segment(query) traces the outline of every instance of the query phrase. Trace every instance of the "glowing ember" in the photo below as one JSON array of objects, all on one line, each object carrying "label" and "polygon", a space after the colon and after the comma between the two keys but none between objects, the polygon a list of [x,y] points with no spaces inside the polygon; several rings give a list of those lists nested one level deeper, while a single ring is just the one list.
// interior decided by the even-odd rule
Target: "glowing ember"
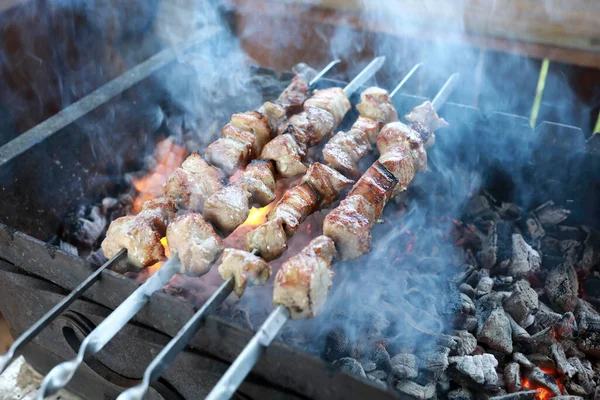
[{"label": "glowing ember", "polygon": [[133,181],[133,185],[138,192],[138,196],[134,199],[133,208],[134,213],[138,213],[141,209],[142,204],[146,201],[154,199],[162,195],[163,187],[170,173],[181,165],[187,154],[184,148],[175,144],[168,138],[157,144],[155,151],[156,166],[146,175]]},{"label": "glowing ember", "polygon": [[555,396],[554,395],[550,390],[542,387],[534,387],[531,383],[527,378],[523,378],[522,383],[523,387],[530,390],[537,390],[538,394],[536,395],[536,399],[539,400],[547,400]]}]

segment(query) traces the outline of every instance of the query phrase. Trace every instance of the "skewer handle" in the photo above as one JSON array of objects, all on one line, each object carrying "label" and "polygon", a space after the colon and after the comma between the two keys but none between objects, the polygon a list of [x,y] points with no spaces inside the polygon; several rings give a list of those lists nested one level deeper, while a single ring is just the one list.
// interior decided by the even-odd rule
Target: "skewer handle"
[{"label": "skewer handle", "polygon": [[312,86],[325,75],[336,65],[340,63],[341,61],[340,59],[336,59],[331,62],[325,67],[309,82],[309,86]]},{"label": "skewer handle", "polygon": [[64,311],[90,287],[99,279],[103,271],[121,259],[127,253],[126,249],[122,249],[117,254],[107,261],[71,292],[68,296],[64,297],[62,301],[57,304],[43,316],[33,325],[13,342],[6,354],[0,356],[0,374],[9,366],[17,352],[34,338],[57,317]]},{"label": "skewer handle", "polygon": [[180,330],[177,334],[163,349],[149,365],[144,374],[141,384],[124,391],[116,400],[142,400],[150,385],[162,375],[197,332],[203,324],[207,316],[215,312],[220,305],[228,296],[232,292],[235,282],[232,276],[220,286],[200,309],[195,314]]},{"label": "skewer handle", "polygon": [[252,369],[260,357],[263,351],[272,341],[289,318],[290,314],[288,309],[280,305],[272,312],[254,336],[227,371],[208,395],[205,400],[225,400],[230,399]]},{"label": "skewer handle", "polygon": [[447,80],[443,86],[432,101],[433,108],[437,111],[444,105],[448,98],[456,87],[460,79],[460,73],[453,73]]},{"label": "skewer handle", "polygon": [[376,72],[380,69],[386,60],[385,56],[380,56],[371,61],[354,79],[343,89],[348,98],[352,94],[370,79],[374,76]]},{"label": "skewer handle", "polygon": [[38,399],[41,400],[66,386],[82,363],[85,358],[93,355],[100,351],[133,317],[147,302],[152,294],[163,287],[181,268],[178,255],[176,253],[152,276],[123,302],[101,323],[90,333],[82,343],[76,358],[62,363],[54,367],[46,376],[38,393]]},{"label": "skewer handle", "polygon": [[410,70],[402,80],[393,90],[390,94],[390,98],[393,98],[404,85],[414,74],[423,64],[422,63],[418,63]]}]

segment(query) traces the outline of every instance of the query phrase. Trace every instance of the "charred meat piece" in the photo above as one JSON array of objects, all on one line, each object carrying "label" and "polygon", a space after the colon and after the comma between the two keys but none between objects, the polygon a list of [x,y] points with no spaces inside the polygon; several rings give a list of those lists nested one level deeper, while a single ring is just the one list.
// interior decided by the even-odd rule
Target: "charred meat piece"
[{"label": "charred meat piece", "polygon": [[408,186],[415,176],[415,168],[413,160],[408,150],[404,147],[399,147],[388,151],[380,156],[378,161],[390,172],[394,175],[398,182],[392,194],[394,196],[401,192],[406,190]]},{"label": "charred meat piece", "polygon": [[101,245],[104,255],[108,258],[112,257],[119,252],[123,248],[127,249],[129,262],[137,267],[142,268],[152,265],[165,258],[164,249],[160,241],[161,237],[153,224],[150,220],[136,216],[125,216],[112,221],[109,227],[105,238]]},{"label": "charred meat piece", "polygon": [[324,159],[328,165],[342,172],[352,176],[357,176],[361,174],[358,168],[358,161],[367,154],[371,147],[365,133],[357,129],[351,129],[348,133],[340,132],[335,135],[328,141],[323,150]]},{"label": "charred meat piece", "polygon": [[389,171],[377,160],[357,182],[347,196],[360,195],[367,201],[369,212],[368,217],[372,227],[381,216],[385,206],[391,197],[394,189],[398,182],[394,175]]},{"label": "charred meat piece", "polygon": [[156,199],[144,202],[141,210],[137,217],[150,221],[158,233],[161,237],[165,236],[167,227],[171,220],[175,217],[176,213],[175,204],[173,200],[161,197]]},{"label": "charred meat piece", "polygon": [[316,145],[327,135],[332,132],[337,125],[331,113],[326,110],[313,106],[305,106],[304,111],[291,117],[287,126],[283,133],[289,133],[293,135],[299,145],[304,148]]},{"label": "charred meat piece", "polygon": [[334,87],[321,90],[315,91],[312,97],[305,101],[304,105],[304,109],[307,110],[307,107],[313,106],[328,111],[333,116],[334,126],[340,125],[345,115],[350,110],[351,105],[344,92],[341,88]]},{"label": "charred meat piece", "polygon": [[442,118],[440,118],[430,101],[426,101],[422,104],[412,109],[409,114],[405,115],[405,119],[415,126],[417,129],[422,128],[431,132],[434,132],[439,129],[448,126],[448,123]]},{"label": "charred meat piece", "polygon": [[230,122],[223,127],[222,132],[222,138],[227,138],[236,140],[244,144],[246,148],[251,148],[250,156],[255,157],[259,155],[262,148],[258,142],[256,141],[254,133],[234,126]]},{"label": "charred meat piece", "polygon": [[352,130],[358,130],[364,133],[368,139],[368,140],[371,145],[376,145],[377,137],[381,129],[384,125],[384,123],[360,116],[352,126]]},{"label": "charred meat piece", "polygon": [[348,179],[335,170],[315,161],[309,168],[307,172],[303,177],[301,181],[303,183],[308,183],[313,190],[320,196],[319,208],[326,208],[335,202],[339,196],[340,192],[346,187],[351,185],[355,182],[349,179]]},{"label": "charred meat piece", "polygon": [[266,115],[272,128],[275,129],[287,115],[294,114],[301,111],[301,108],[308,96],[309,84],[305,78],[299,75],[296,75],[290,84],[281,94],[275,102],[265,102],[263,106],[265,115]]},{"label": "charred meat piece", "polygon": [[243,142],[233,138],[227,137],[217,139],[208,146],[205,152],[205,157],[210,163],[224,171],[228,175],[232,174],[247,163],[251,156],[252,149],[251,144]]},{"label": "charred meat piece", "polygon": [[415,170],[419,172],[425,171],[427,168],[427,155],[420,134],[408,126],[400,122],[395,122],[386,125],[379,134],[377,140],[377,146],[380,154],[384,154],[390,150],[399,146],[403,146],[409,149],[415,164]]},{"label": "charred meat piece", "polygon": [[267,215],[267,220],[281,220],[286,233],[288,237],[292,236],[304,220],[317,209],[320,199],[311,186],[306,183],[302,183],[294,187],[286,192],[275,206]]},{"label": "charred meat piece", "polygon": [[164,192],[166,197],[173,199],[181,208],[193,211],[201,211],[205,200],[215,192],[221,189],[221,175],[219,170],[211,166],[197,153],[193,153],[183,162],[181,167],[176,169],[169,177],[165,185]]},{"label": "charred meat piece", "polygon": [[241,250],[228,248],[223,251],[222,261],[218,270],[224,281],[234,276],[235,283],[234,290],[237,295],[241,298],[248,283],[254,285],[263,285],[267,282],[271,275],[271,268],[263,259],[251,253]]},{"label": "charred meat piece", "polygon": [[284,229],[282,220],[275,219],[262,224],[252,231],[246,234],[245,241],[245,246],[247,251],[251,251],[256,250],[260,256],[268,262],[277,258],[287,250],[287,237]]},{"label": "charred meat piece", "polygon": [[323,233],[334,241],[341,260],[354,259],[368,253],[371,248],[371,229],[372,225],[369,216],[371,207],[365,198],[359,195],[349,196],[341,202],[339,206],[329,212],[324,221],[323,228]]},{"label": "charred meat piece", "polygon": [[250,207],[249,200],[251,194],[243,183],[236,182],[223,188],[209,197],[206,201],[204,207],[203,215],[205,219],[213,223],[219,230],[225,234],[229,234],[245,221],[249,214]]},{"label": "charred meat piece", "polygon": [[274,192],[276,186],[276,182],[274,176],[274,170],[272,162],[264,160],[254,160],[247,166],[240,179],[240,181],[246,185],[247,189],[252,195],[251,201],[257,204],[261,207],[263,207],[275,200],[276,196]]},{"label": "charred meat piece", "polygon": [[182,267],[181,273],[191,276],[201,276],[208,272],[212,264],[219,256],[223,249],[223,243],[221,239],[215,232],[210,224],[198,213],[188,213],[178,217],[168,226],[166,238],[171,252],[178,254]]},{"label": "charred meat piece", "polygon": [[242,130],[254,133],[254,141],[259,151],[256,153],[258,154],[262,148],[271,138],[272,133],[266,116],[257,111],[249,111],[249,112],[234,114],[231,119],[231,125]]},{"label": "charred meat piece", "polygon": [[304,319],[315,317],[325,302],[332,283],[331,262],[336,253],[333,241],[326,236],[319,236],[311,241],[301,252],[286,261],[276,275],[274,287],[273,300],[275,305],[282,305],[288,308],[293,319]]},{"label": "charred meat piece", "polygon": [[391,98],[386,90],[376,87],[370,87],[361,93],[360,97],[362,102],[357,105],[357,108],[361,116],[376,121],[387,123],[395,121],[398,121],[398,115],[391,101]]},{"label": "charred meat piece", "polygon": [[288,134],[283,134],[270,141],[263,149],[261,155],[261,159],[272,160],[275,162],[279,174],[285,177],[292,177],[304,173],[307,168],[301,161],[302,158],[305,154],[298,145],[292,135]]}]

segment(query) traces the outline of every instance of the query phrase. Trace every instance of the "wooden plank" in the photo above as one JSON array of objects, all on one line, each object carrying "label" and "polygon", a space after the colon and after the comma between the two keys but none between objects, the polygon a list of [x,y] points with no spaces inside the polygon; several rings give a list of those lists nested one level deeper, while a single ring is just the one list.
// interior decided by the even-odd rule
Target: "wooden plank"
[{"label": "wooden plank", "polygon": [[600,2],[593,0],[578,0],[566,3],[552,2],[552,8],[544,8],[543,2],[522,0],[505,0],[500,8],[494,0],[462,0],[460,8],[451,0],[438,1],[435,9],[428,8],[419,0],[375,0],[367,2],[368,8],[363,10],[362,1],[323,0],[316,6],[309,0],[290,0],[283,2],[272,0],[222,0],[236,11],[239,17],[251,23],[254,18],[265,16],[275,19],[287,19],[314,25],[323,25],[343,26],[378,33],[465,45],[524,55],[534,58],[600,68],[600,25],[594,19],[600,12]]}]

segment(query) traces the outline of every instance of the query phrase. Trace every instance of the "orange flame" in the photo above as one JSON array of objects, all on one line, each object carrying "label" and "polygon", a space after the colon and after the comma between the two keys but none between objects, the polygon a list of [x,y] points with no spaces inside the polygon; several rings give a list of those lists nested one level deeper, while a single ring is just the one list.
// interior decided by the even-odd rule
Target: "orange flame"
[{"label": "orange flame", "polygon": [[[523,387],[532,390],[537,390],[538,394],[537,392],[536,399],[539,400],[548,400],[555,396],[554,393],[547,389],[543,387],[541,387],[537,385],[534,386],[527,378],[523,378],[522,383]],[[547,373],[549,372],[545,371],[543,371]],[[553,374],[548,374],[551,375]]]},{"label": "orange flame", "polygon": [[251,209],[249,214],[246,220],[241,226],[257,226],[265,222],[266,222],[266,216],[270,210],[274,205],[274,201],[268,205],[264,207],[258,209],[254,207]]},{"label": "orange flame", "polygon": [[133,185],[138,192],[138,194],[133,203],[133,210],[136,215],[141,209],[142,204],[146,201],[154,199],[162,195],[163,187],[170,173],[181,165],[187,154],[184,148],[174,143],[168,138],[158,143],[155,150],[156,165],[149,173],[142,177],[133,180]]}]

